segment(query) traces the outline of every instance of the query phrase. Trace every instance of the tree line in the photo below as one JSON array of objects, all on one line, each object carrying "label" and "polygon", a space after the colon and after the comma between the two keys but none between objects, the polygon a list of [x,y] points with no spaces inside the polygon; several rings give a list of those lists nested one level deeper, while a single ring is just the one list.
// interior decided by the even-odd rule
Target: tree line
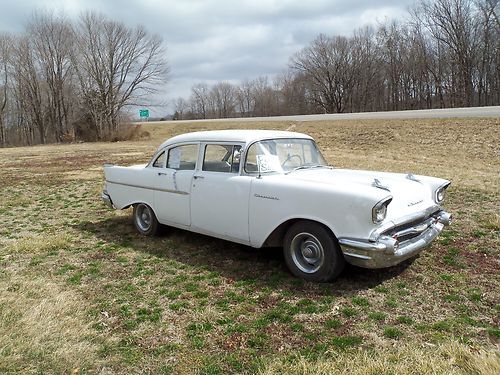
[{"label": "tree line", "polygon": [[132,105],[140,105],[148,95],[156,91],[158,86],[166,81],[168,69],[163,41],[159,36],[153,35],[141,26],[130,27],[93,12],[84,13],[76,20],[70,20],[62,16],[38,12],[32,17],[21,35],[0,34],[0,146],[15,145],[28,145],[51,142],[61,142],[77,140],[100,140],[109,139],[117,132],[126,107]]},{"label": "tree line", "polygon": [[[246,79],[236,84],[224,81],[211,85],[199,83],[192,87],[190,97],[176,99],[174,119],[194,119],[351,112],[500,105],[500,28],[498,0],[419,0],[404,19],[388,21],[376,27],[365,27],[355,31],[351,36],[319,35],[309,44],[292,56],[284,72],[273,77]],[[130,27],[95,12],[86,12],[74,20],[48,13],[34,13],[21,35],[0,34],[0,147],[12,145],[30,145],[38,143],[113,139],[127,115],[126,107],[148,103],[152,95],[167,81],[168,67],[164,44],[161,37],[151,34],[142,26]]]},{"label": "tree line", "polygon": [[200,83],[193,86],[189,99],[179,98],[175,101],[174,119],[194,119],[326,113],[332,113],[500,105],[500,37],[499,6],[497,0],[420,0],[409,12],[403,21],[388,21],[375,28],[365,27],[354,32],[351,37],[320,34],[308,45],[291,57],[288,68],[272,79],[260,77],[235,84],[221,82],[211,85]]}]

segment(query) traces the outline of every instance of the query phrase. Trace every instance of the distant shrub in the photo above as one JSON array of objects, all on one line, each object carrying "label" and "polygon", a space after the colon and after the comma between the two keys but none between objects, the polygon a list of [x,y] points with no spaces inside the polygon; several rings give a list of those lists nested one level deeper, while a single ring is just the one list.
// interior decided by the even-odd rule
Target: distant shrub
[{"label": "distant shrub", "polygon": [[108,140],[112,142],[134,140],[149,139],[151,134],[147,131],[143,130],[141,125],[127,124],[123,124],[119,126],[117,131],[111,134]]},{"label": "distant shrub", "polygon": [[98,140],[98,136],[96,127],[91,115],[86,112],[82,112],[81,116],[75,121],[72,124],[74,131],[74,140],[78,141],[91,142]]}]

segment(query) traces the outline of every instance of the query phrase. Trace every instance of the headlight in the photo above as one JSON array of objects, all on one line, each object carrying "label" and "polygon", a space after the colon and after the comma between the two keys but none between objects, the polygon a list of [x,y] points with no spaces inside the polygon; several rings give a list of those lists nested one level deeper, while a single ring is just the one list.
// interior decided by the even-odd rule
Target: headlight
[{"label": "headlight", "polygon": [[387,197],[382,200],[375,205],[372,210],[372,221],[377,224],[381,222],[386,218],[387,212],[387,207],[392,200],[392,197]]},{"label": "headlight", "polygon": [[447,182],[447,183],[441,186],[436,190],[435,195],[435,202],[439,204],[443,202],[445,198],[445,193],[450,184],[450,182]]},{"label": "headlight", "polygon": [[438,202],[440,202],[444,201],[445,195],[445,190],[443,189],[439,189],[441,190],[438,190],[436,197]]}]

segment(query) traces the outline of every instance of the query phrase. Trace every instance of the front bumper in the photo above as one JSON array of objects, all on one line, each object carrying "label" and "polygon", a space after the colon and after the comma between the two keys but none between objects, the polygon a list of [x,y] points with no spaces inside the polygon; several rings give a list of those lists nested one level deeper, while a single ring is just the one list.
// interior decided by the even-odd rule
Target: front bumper
[{"label": "front bumper", "polygon": [[103,190],[102,195],[101,193],[101,198],[102,200],[108,207],[113,208],[114,208],[113,203],[110,196],[106,190]]},{"label": "front bumper", "polygon": [[400,225],[386,229],[375,241],[347,238],[339,238],[339,243],[346,261],[354,265],[366,268],[381,268],[393,266],[405,260],[417,255],[420,251],[429,245],[441,232],[445,226],[451,224],[452,218],[450,214],[444,211],[439,211],[423,221],[406,227]]}]

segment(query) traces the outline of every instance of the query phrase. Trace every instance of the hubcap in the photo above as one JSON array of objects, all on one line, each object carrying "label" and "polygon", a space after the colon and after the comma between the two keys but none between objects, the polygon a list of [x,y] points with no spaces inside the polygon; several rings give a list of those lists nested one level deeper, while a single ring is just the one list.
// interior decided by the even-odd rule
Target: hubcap
[{"label": "hubcap", "polygon": [[309,233],[304,232],[298,234],[292,239],[290,249],[293,262],[302,272],[309,273],[314,273],[320,269],[324,262],[324,251],[320,241],[313,235]]},{"label": "hubcap", "polygon": [[151,223],[151,213],[150,208],[143,204],[141,204],[137,207],[136,220],[136,221],[139,227],[142,231],[146,231],[149,230]]}]

